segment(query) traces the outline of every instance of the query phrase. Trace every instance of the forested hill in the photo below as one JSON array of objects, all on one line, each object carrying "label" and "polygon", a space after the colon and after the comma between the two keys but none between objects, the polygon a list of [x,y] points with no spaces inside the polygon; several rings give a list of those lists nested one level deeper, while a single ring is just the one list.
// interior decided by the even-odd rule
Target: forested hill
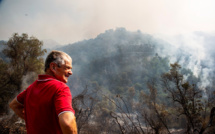
[{"label": "forested hill", "polygon": [[166,45],[170,46],[169,44],[159,41],[154,38],[150,35],[148,34],[144,34],[139,31],[135,32],[130,32],[128,31],[124,28],[118,28],[115,30],[108,30],[104,33],[100,34],[94,39],[86,40],[82,41],[59,48],[59,49],[64,51],[66,52],[73,57],[74,57],[74,61],[90,62],[95,59],[109,57],[123,53],[127,55],[135,54],[139,54],[147,56],[155,56],[156,53],[160,53],[163,49],[165,44]]},{"label": "forested hill", "polygon": [[159,79],[161,74],[169,71],[169,61],[168,57],[164,55],[165,48],[170,48],[171,45],[163,41],[156,39],[152,36],[147,34],[144,34],[139,31],[135,32],[130,32],[123,28],[119,28],[115,30],[107,30],[106,32],[99,35],[94,39],[86,40],[82,41],[59,48],[57,49],[64,51],[70,55],[73,59],[73,75],[70,80],[73,81],[68,83],[70,87],[72,87],[74,92],[79,93],[80,89],[84,89],[86,85],[93,84],[101,87],[105,90],[109,91],[114,94],[122,94],[126,92],[129,87],[134,87],[136,91],[140,91],[146,89],[147,82],[153,79]]}]

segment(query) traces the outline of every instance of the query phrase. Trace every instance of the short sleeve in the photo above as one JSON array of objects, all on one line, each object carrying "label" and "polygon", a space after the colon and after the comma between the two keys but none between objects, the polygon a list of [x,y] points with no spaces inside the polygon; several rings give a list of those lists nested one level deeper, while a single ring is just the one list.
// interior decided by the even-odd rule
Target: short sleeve
[{"label": "short sleeve", "polygon": [[19,103],[24,104],[24,100],[26,95],[26,90],[25,90],[16,96],[18,97],[16,98]]},{"label": "short sleeve", "polygon": [[72,107],[72,97],[69,87],[65,87],[63,88],[58,90],[55,95],[54,99],[55,107],[57,115],[59,115],[64,112],[73,112],[75,115],[75,112]]}]

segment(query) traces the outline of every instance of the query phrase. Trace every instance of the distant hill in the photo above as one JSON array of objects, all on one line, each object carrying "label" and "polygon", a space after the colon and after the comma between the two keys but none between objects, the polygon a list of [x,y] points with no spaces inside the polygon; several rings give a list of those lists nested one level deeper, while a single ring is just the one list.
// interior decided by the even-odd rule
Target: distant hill
[{"label": "distant hill", "polygon": [[156,39],[152,36],[148,34],[144,34],[139,31],[135,32],[130,32],[128,31],[124,28],[119,28],[115,30],[107,30],[106,32],[99,35],[94,39],[86,40],[60,47],[56,49],[61,50],[69,54],[73,59],[76,64],[86,63],[90,63],[93,60],[97,59],[101,59],[109,57],[113,57],[115,55],[119,55],[119,53],[123,53],[123,54],[128,56],[131,55],[140,55],[149,56],[162,55],[163,51],[165,51],[164,47],[170,47],[171,45],[166,42],[162,41]]},{"label": "distant hill", "polygon": [[61,50],[69,54],[73,59],[73,75],[70,80],[72,81],[71,87],[75,88],[75,90],[79,90],[89,84],[95,82],[99,85],[114,93],[120,93],[128,87],[138,85],[137,88],[139,90],[146,88],[146,82],[153,78],[158,78],[162,72],[168,71],[169,67],[169,61],[167,56],[162,56],[165,50],[164,48],[169,46],[170,48],[171,45],[163,41],[156,39],[152,36],[148,34],[141,33],[140,31],[134,32],[130,32],[123,28],[119,28],[115,30],[108,30],[93,39],[86,40],[64,46],[56,49]]}]

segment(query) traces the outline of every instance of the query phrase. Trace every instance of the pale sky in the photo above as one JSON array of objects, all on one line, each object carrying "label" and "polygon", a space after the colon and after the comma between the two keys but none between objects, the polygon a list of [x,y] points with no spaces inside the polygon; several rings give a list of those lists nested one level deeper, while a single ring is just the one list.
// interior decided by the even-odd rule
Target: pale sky
[{"label": "pale sky", "polygon": [[90,38],[94,38],[99,34],[105,32],[105,30],[114,29],[119,27],[123,27],[130,31],[135,31],[139,30],[144,33],[153,34],[173,35],[191,33],[197,31],[215,33],[215,0],[0,0],[0,40],[7,40],[16,32],[20,34],[25,33],[29,34],[29,36],[34,36],[41,40],[46,40],[51,39],[63,45]]}]

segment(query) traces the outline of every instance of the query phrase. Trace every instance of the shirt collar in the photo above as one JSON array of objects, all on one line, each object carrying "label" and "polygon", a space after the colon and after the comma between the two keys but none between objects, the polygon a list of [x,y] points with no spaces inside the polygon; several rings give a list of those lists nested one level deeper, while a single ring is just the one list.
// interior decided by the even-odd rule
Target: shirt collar
[{"label": "shirt collar", "polygon": [[38,75],[38,81],[46,81],[53,80],[57,80],[54,76],[48,75]]}]

